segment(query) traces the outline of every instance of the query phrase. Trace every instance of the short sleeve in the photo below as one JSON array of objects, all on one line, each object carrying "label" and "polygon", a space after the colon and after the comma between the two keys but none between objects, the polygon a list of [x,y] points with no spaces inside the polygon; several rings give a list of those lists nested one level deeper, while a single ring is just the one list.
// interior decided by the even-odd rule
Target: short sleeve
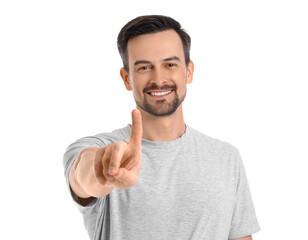
[{"label": "short sleeve", "polygon": [[238,174],[238,179],[236,191],[236,197],[233,214],[231,226],[228,239],[235,239],[240,238],[251,235],[259,231],[260,227],[256,215],[255,210],[252,199],[248,182],[243,163],[239,152],[236,150],[236,158],[238,167],[237,176]]}]

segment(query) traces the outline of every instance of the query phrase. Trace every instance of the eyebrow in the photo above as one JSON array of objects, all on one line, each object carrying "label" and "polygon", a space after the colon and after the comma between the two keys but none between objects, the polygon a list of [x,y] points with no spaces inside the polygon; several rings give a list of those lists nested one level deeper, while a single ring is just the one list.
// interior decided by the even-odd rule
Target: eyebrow
[{"label": "eyebrow", "polygon": [[162,61],[171,61],[175,60],[181,62],[179,58],[177,56],[174,56],[167,58]]},{"label": "eyebrow", "polygon": [[139,60],[135,62],[134,65],[135,66],[139,64],[148,64],[152,62],[145,60]]},{"label": "eyebrow", "polygon": [[[171,61],[175,60],[181,62],[179,58],[180,57],[175,56],[171,56],[173,57],[170,57],[163,59],[163,62]],[[150,64],[151,62],[152,61],[144,60],[139,60],[135,62],[134,61],[134,66],[138,65],[139,64]]]}]

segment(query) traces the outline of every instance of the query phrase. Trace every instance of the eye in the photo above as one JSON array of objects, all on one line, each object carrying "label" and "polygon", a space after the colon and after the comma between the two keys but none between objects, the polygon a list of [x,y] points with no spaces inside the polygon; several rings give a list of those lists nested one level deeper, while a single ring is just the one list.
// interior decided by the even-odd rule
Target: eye
[{"label": "eye", "polygon": [[173,68],[176,67],[176,64],[172,63],[168,63],[167,65],[169,68]]},{"label": "eye", "polygon": [[142,66],[138,68],[138,71],[145,71],[149,69],[149,67],[147,66]]}]

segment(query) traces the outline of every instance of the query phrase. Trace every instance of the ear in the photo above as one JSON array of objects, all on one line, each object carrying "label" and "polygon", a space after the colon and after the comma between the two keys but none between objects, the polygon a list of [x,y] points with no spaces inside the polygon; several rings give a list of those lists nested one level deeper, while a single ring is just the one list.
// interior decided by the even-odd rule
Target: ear
[{"label": "ear", "polygon": [[127,74],[127,71],[123,68],[120,69],[120,74],[127,90],[130,91],[132,90],[132,88],[130,84],[128,72]]},{"label": "ear", "polygon": [[192,61],[190,61],[187,67],[187,81],[186,83],[188,84],[192,83],[194,70],[194,65]]}]

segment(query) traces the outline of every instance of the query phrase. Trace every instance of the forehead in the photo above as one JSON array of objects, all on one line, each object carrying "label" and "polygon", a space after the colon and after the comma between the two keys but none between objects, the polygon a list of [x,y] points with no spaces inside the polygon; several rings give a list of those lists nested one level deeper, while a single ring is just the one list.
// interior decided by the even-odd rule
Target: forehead
[{"label": "forehead", "polygon": [[171,56],[177,56],[182,62],[185,59],[184,54],[183,45],[181,40],[178,34],[173,30],[169,30],[161,32],[141,35],[129,40],[127,45],[128,59],[130,64],[137,60],[141,59],[151,61],[158,61],[167,58]]}]

